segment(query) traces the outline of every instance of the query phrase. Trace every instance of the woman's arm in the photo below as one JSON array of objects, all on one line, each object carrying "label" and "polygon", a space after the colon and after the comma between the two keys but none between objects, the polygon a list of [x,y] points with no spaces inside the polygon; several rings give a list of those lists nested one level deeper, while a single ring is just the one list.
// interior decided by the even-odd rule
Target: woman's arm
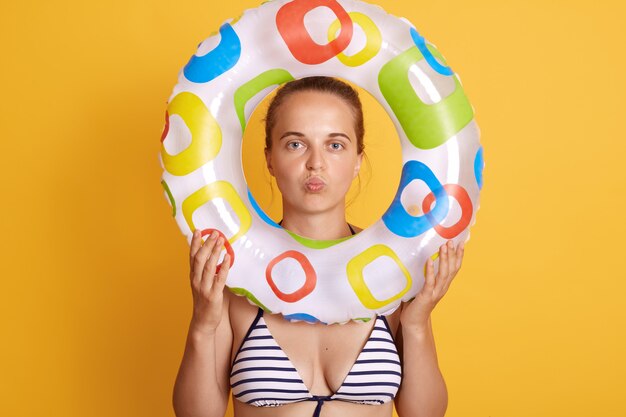
[{"label": "woman's arm", "polygon": [[426,325],[420,328],[411,328],[403,329],[401,325],[398,330],[398,336],[397,341],[402,359],[403,369],[403,377],[400,389],[395,399],[395,404],[399,417],[441,417],[445,415],[448,401],[447,389],[442,375],[439,368],[430,317]]},{"label": "woman's arm", "polygon": [[173,399],[173,407],[177,417],[223,417],[227,407],[230,388],[229,380],[231,351],[233,336],[229,316],[229,302],[228,289],[224,287],[222,320],[214,332],[199,329],[192,320],[189,328],[184,355],[181,364],[174,388]]},{"label": "woman's arm", "polygon": [[434,262],[432,258],[428,258],[425,268],[425,281],[423,287],[411,302],[401,304],[400,323],[398,334],[398,343],[403,365],[403,380],[395,400],[396,407],[400,417],[443,417],[447,408],[448,398],[447,389],[438,365],[431,320],[431,313],[436,305],[446,293],[452,281],[460,269],[464,252],[464,246],[462,242],[456,249],[451,239],[439,248],[439,265],[437,277],[434,273]]}]

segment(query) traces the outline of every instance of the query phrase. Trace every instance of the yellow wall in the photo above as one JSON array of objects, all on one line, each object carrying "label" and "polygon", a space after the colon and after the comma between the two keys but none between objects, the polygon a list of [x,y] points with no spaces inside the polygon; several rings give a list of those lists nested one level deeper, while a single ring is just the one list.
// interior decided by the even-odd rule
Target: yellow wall
[{"label": "yellow wall", "polygon": [[[3,2],[0,10],[2,185],[1,224],[1,414],[8,416],[172,416],[171,395],[191,312],[186,242],[175,223],[161,187],[158,155],[166,101],[180,71],[200,41],[225,20],[259,4],[254,0],[165,2],[136,0],[35,2],[27,1]],[[626,372],[624,254],[626,184],[624,131],[625,7],[617,1],[533,0],[515,2],[490,0],[430,2],[378,0],[389,13],[407,17],[442,53],[461,78],[481,129],[486,162],[480,208],[461,272],[433,314],[440,365],[449,389],[448,417],[626,416],[626,405],[620,400]],[[385,115],[372,111],[371,130],[395,135]],[[362,208],[351,214],[358,224],[369,221]]]}]

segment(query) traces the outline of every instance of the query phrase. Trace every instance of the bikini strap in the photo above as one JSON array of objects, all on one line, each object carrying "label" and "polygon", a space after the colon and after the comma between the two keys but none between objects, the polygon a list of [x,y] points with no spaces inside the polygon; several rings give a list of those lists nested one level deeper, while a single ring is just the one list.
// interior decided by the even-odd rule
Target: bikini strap
[{"label": "bikini strap", "polygon": [[382,318],[383,321],[386,327],[388,332],[391,337],[393,342],[395,343],[396,342],[394,336],[392,332],[389,324],[385,315],[379,315],[378,317]]}]

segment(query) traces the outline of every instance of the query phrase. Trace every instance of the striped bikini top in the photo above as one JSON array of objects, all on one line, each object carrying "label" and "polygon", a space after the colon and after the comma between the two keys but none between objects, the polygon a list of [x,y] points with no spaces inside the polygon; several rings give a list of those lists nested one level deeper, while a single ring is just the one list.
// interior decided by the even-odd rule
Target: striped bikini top
[{"label": "striped bikini top", "polygon": [[400,385],[402,375],[399,355],[385,316],[377,316],[375,324],[369,338],[340,387],[333,395],[327,396],[312,395],[305,385],[297,370],[270,333],[263,318],[263,309],[259,308],[257,315],[242,342],[231,368],[230,383],[235,399],[259,407],[273,407],[301,401],[318,401],[313,417],[319,417],[324,401],[336,400],[369,405],[376,405],[386,403],[394,399]]}]

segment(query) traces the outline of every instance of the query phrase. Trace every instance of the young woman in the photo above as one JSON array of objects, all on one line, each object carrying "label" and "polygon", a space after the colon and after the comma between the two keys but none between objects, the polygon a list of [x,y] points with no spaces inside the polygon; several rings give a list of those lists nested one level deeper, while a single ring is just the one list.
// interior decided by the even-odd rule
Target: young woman
[{"label": "young woman", "polygon": [[[426,284],[413,300],[403,304],[391,314],[364,323],[350,322],[339,326],[286,321],[281,315],[265,314],[242,297],[232,293],[225,287],[228,271],[228,258],[226,254],[218,274],[214,273],[224,243],[213,236],[202,243],[199,233],[195,233],[190,248],[190,276],[193,298],[193,314],[189,328],[185,351],[174,388],[173,404],[177,417],[223,417],[232,391],[235,417],[308,417],[312,416],[391,417],[394,401],[399,417],[442,417],[447,407],[447,390],[438,365],[430,317],[431,311],[447,291],[462,262],[463,246],[454,247],[451,240],[440,247],[437,277],[431,260],[426,264]],[[340,80],[320,76],[294,80],[281,87],[269,107],[266,119],[266,160],[269,171],[275,177],[283,199],[283,227],[298,235],[317,240],[339,239],[362,231],[345,221],[345,197],[354,178],[358,175],[364,151],[363,139],[364,133],[362,107],[356,91]]]}]

